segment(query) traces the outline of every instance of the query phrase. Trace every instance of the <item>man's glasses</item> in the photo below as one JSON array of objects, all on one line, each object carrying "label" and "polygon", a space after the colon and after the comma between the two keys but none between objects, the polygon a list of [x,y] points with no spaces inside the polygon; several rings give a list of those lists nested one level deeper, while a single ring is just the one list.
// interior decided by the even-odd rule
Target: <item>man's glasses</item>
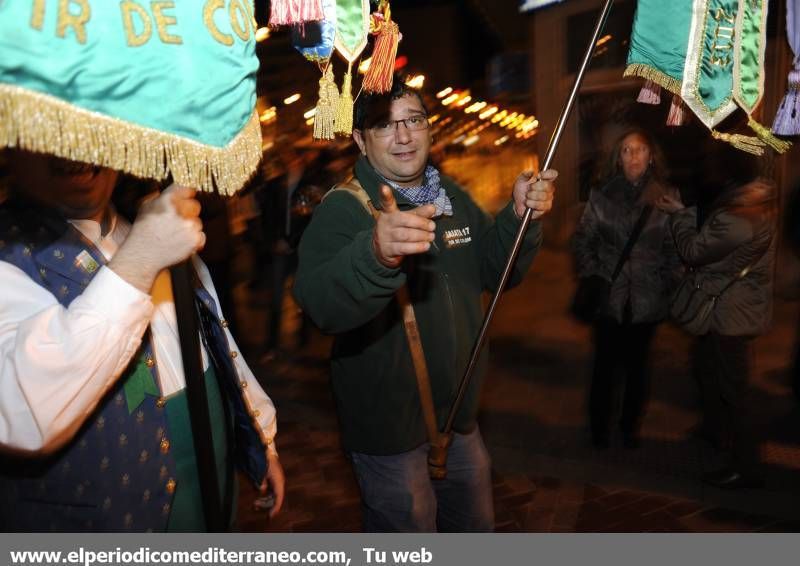
[{"label": "man's glasses", "polygon": [[397,120],[390,120],[381,122],[370,128],[374,136],[379,138],[393,136],[400,123],[403,123],[405,127],[408,131],[419,131],[428,129],[430,124],[427,117],[423,115],[416,115],[408,118]]}]

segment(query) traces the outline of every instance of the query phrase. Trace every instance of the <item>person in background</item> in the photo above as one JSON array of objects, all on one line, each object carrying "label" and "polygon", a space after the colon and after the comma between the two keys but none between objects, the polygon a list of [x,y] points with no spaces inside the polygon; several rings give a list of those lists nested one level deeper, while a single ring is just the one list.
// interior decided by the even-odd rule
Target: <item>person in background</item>
[{"label": "person in background", "polygon": [[579,278],[597,275],[609,281],[635,227],[642,217],[645,223],[621,271],[611,287],[608,301],[600,310],[598,319],[593,323],[594,358],[589,395],[589,415],[592,443],[598,449],[609,448],[618,370],[623,373],[622,409],[618,425],[624,447],[631,449],[638,448],[641,422],[645,412],[649,383],[649,351],[658,323],[666,317],[678,261],[668,227],[668,214],[652,208],[665,195],[677,196],[677,191],[666,182],[666,169],[663,156],[653,137],[645,129],[626,130],[615,142],[602,175],[602,186],[591,193],[572,240],[576,270]]},{"label": "person in background", "polygon": [[[262,213],[268,219],[264,222],[265,234],[265,244],[270,253],[270,304],[268,316],[267,343],[263,361],[273,360],[279,355],[281,346],[281,331],[284,311],[283,306],[287,281],[297,270],[297,246],[304,231],[309,222],[314,208],[321,199],[321,190],[316,183],[315,159],[317,154],[312,151],[302,152],[291,148],[284,151],[281,156],[285,170],[283,174],[272,179],[262,190]],[[298,346],[304,346],[308,339],[309,328],[306,317],[300,312],[300,324],[298,330]]]},{"label": "person in background", "polygon": [[698,230],[696,207],[686,208],[676,197],[664,196],[657,205],[670,215],[671,232],[680,257],[686,267],[690,285],[681,289],[697,288],[709,296],[716,296],[708,331],[695,337],[692,348],[692,371],[699,386],[703,417],[698,434],[718,447],[730,452],[729,463],[724,467],[704,475],[703,480],[711,485],[732,489],[762,486],[759,468],[758,440],[749,417],[747,391],[752,361],[752,339],[766,332],[771,321],[774,262],[776,245],[777,197],[774,182],[759,177],[759,164],[757,158],[716,141],[702,161],[704,179],[701,188],[714,196],[705,219]]}]

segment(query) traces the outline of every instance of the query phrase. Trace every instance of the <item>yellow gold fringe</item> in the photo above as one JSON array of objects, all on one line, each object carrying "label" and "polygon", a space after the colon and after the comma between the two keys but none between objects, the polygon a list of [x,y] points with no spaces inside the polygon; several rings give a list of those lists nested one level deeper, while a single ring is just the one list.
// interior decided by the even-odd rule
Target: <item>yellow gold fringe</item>
[{"label": "yellow gold fringe", "polygon": [[236,138],[224,148],[213,147],[173,134],[169,134],[77,107],[55,97],[8,84],[0,84],[0,147],[16,147],[35,152],[52,154],[63,158],[110,168],[153,180],[165,180],[171,175],[175,183],[211,192],[216,188],[220,194],[231,195],[241,188],[256,170],[262,156],[260,122],[255,112]]},{"label": "yellow gold fringe", "polygon": [[352,135],[353,117],[352,76],[351,67],[348,68],[343,80],[341,92],[336,110],[335,130],[337,134]]},{"label": "yellow gold fringe", "polygon": [[625,77],[636,76],[653,81],[674,94],[681,95],[681,82],[657,69],[648,65],[636,63],[628,65],[625,70],[623,76]]},{"label": "yellow gold fringe", "polygon": [[728,143],[739,150],[755,155],[760,156],[764,154],[766,145],[763,141],[756,137],[745,136],[740,134],[728,134],[711,129],[712,138]]},{"label": "yellow gold fringe", "polygon": [[760,140],[774,149],[777,153],[782,154],[789,150],[792,145],[790,142],[780,139],[775,136],[764,126],[749,116],[748,125],[756,134]]},{"label": "yellow gold fringe", "polygon": [[314,125],[313,138],[318,139],[331,140],[335,138],[335,126],[336,108],[339,98],[339,92],[334,80],[333,65],[329,63],[319,82],[319,100],[317,104],[314,119]]}]

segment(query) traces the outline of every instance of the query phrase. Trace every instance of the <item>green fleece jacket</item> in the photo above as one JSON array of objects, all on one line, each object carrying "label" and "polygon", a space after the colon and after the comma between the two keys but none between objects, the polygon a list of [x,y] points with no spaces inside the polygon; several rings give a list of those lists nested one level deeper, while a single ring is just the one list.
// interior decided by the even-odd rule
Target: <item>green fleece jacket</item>
[{"label": "green fleece jacket", "polygon": [[[452,202],[454,216],[436,218],[436,244],[427,253],[406,258],[400,268],[390,269],[377,262],[372,245],[374,220],[355,196],[345,191],[335,191],[319,205],[301,241],[294,294],[301,307],[324,332],[335,335],[331,364],[331,379],[340,422],[343,444],[347,450],[378,455],[395,454],[416,448],[427,440],[413,366],[395,293],[406,281],[415,311],[429,372],[440,428],[444,424],[483,319],[481,292],[496,288],[520,223],[509,203],[492,222],[462,189],[450,179],[442,176],[443,185]],[[456,432],[468,432],[475,428],[479,394],[488,358],[484,349],[454,425]],[[534,221],[530,226],[509,284],[514,286],[522,279],[541,243],[541,225]],[[363,157],[355,165],[355,175],[378,208],[380,178]],[[399,208],[407,211],[415,206],[395,192]]]}]

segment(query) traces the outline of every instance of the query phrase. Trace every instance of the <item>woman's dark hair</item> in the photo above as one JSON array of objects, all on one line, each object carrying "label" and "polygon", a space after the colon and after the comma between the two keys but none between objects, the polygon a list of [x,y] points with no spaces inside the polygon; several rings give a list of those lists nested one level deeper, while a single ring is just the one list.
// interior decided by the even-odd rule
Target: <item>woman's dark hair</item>
[{"label": "woman's dark hair", "polygon": [[620,174],[621,170],[620,155],[623,143],[626,138],[632,135],[636,135],[642,138],[650,149],[652,161],[647,173],[654,179],[660,181],[665,181],[669,174],[664,155],[661,149],[650,132],[640,127],[633,127],[627,129],[618,137],[613,145],[607,160],[603,168],[600,173],[600,179],[606,181]]},{"label": "woman's dark hair", "polygon": [[361,130],[372,127],[389,118],[391,102],[408,95],[417,96],[426,114],[427,112],[422,95],[418,90],[410,87],[399,77],[395,75],[391,91],[384,93],[362,93],[356,100],[354,112],[354,128]]}]

